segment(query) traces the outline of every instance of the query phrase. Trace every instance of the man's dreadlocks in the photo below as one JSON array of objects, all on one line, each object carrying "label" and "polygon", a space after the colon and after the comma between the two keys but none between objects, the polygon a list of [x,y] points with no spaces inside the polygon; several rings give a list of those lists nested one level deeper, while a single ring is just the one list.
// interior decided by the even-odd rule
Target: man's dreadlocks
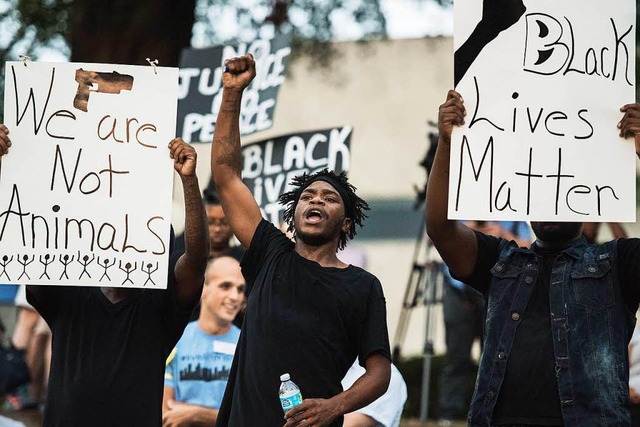
[{"label": "man's dreadlocks", "polygon": [[351,226],[347,232],[341,232],[338,245],[338,249],[346,248],[347,238],[353,239],[357,233],[356,230],[356,225],[363,227],[362,222],[367,216],[364,210],[371,210],[366,202],[355,194],[356,189],[353,185],[349,183],[345,172],[337,174],[325,168],[325,169],[312,174],[305,173],[292,179],[290,185],[294,187],[291,191],[282,194],[279,198],[279,203],[287,207],[283,213],[283,219],[288,225],[288,232],[295,232],[293,221],[294,213],[300,197],[303,191],[312,183],[316,181],[325,181],[334,187],[338,192],[343,200],[345,208],[345,216],[351,219]]}]

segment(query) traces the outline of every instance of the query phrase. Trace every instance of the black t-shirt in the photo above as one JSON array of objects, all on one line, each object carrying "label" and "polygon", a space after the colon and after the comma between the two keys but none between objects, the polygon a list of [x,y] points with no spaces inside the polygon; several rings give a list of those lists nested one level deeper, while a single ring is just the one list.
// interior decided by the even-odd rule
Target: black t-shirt
[{"label": "black t-shirt", "polygon": [[[248,303],[244,323],[225,394],[216,425],[220,427],[275,427],[284,425],[284,417],[278,394],[281,374],[288,373],[301,390],[302,398],[329,398],[342,392],[341,381],[357,355],[362,364],[370,354],[379,353],[390,358],[385,302],[381,285],[376,277],[358,267],[326,268],[299,255],[294,249],[294,244],[270,223],[264,220],[258,226],[241,266],[247,283]],[[342,426],[342,418],[331,425]]]},{"label": "black t-shirt", "polygon": [[[563,424],[558,388],[555,373],[555,362],[552,339],[549,294],[549,286],[552,266],[559,252],[550,252],[534,247],[537,254],[542,257],[538,277],[525,312],[517,329],[510,354],[504,379],[493,414],[492,425],[510,425],[525,424],[554,426]],[[617,272],[623,297],[632,313],[636,311],[640,297],[640,239],[618,239],[617,244]],[[488,289],[490,282],[490,270],[498,260],[500,239],[476,232],[478,244],[478,257],[473,277],[469,284],[484,294]]]},{"label": "black t-shirt", "polygon": [[174,297],[174,276],[170,273],[168,290],[142,290],[115,304],[111,303],[98,287],[43,287],[37,296],[27,291],[27,299],[50,325],[53,334],[51,368],[43,427],[159,427],[162,423],[162,405],[163,381],[166,359],[180,337],[191,315],[191,310],[179,310]]}]

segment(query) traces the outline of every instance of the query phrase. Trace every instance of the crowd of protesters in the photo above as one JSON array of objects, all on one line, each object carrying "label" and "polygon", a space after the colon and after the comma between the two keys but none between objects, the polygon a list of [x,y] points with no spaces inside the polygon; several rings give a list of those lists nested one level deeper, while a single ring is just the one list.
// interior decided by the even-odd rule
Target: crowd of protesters
[{"label": "crowd of protesters", "polygon": [[[202,198],[196,172],[197,155],[193,147],[178,138],[169,142],[169,154],[184,190],[185,231],[178,248],[171,248],[167,290],[24,285],[17,295],[17,321],[2,354],[23,377],[5,385],[6,403],[16,410],[43,405],[43,426],[166,426],[212,425],[238,427],[275,426],[398,426],[407,388],[391,361],[384,292],[378,278],[348,259],[348,245],[365,221],[369,207],[346,177],[327,169],[293,178],[290,191],[281,195],[287,234],[264,219],[252,194],[242,181],[239,123],[243,92],[257,73],[252,55],[228,59],[210,159],[215,195],[211,186]],[[472,401],[459,403],[460,390],[448,390],[440,405],[456,419],[466,415],[471,426],[568,426],[631,425],[638,404],[638,337],[631,341],[640,294],[640,239],[628,238],[617,224],[611,225],[615,240],[596,244],[597,226],[574,223],[533,222],[534,243],[521,224],[467,223],[447,219],[450,144],[453,127],[464,124],[466,112],[462,98],[452,89],[440,109],[438,147],[428,186],[425,219],[429,235],[448,267],[452,297],[472,292],[480,305],[474,324],[448,333],[448,364],[463,356],[465,367],[469,362],[469,344],[456,348],[455,339],[483,324],[482,351]],[[277,392],[282,374],[288,372],[302,391],[305,400],[284,413]],[[640,105],[623,105],[619,128],[622,137],[633,137],[640,152]],[[0,125],[0,153],[6,154],[12,143],[7,126]],[[458,368],[448,367],[442,381],[449,387]],[[230,244],[234,235],[240,245]]]},{"label": "crowd of protesters", "polygon": [[[26,298],[52,330],[51,366],[44,409],[43,426],[179,426],[183,425],[254,426],[261,425],[342,426],[345,416],[370,405],[386,393],[392,374],[384,297],[379,279],[360,267],[343,262],[337,255],[356,234],[366,216],[367,203],[359,197],[345,175],[326,170],[294,178],[292,191],[281,195],[288,235],[263,219],[258,206],[240,176],[240,137],[238,130],[242,93],[255,76],[255,62],[251,55],[227,60],[222,103],[211,152],[212,171],[220,206],[202,201],[195,172],[197,157],[195,150],[178,137],[169,143],[169,154],[183,185],[185,214],[184,250],[171,251],[167,290],[26,285]],[[389,425],[397,425],[405,398],[396,392],[407,393],[398,371],[393,369],[396,387],[390,393],[397,408],[384,404],[347,421],[347,425],[377,425],[379,418],[390,417]],[[306,395],[303,402],[284,413],[275,393],[282,372],[290,372]],[[228,243],[231,232],[245,249],[241,270]],[[5,154],[12,144],[7,126],[0,125],[0,153]],[[363,371],[351,376],[343,390],[343,379],[357,358]],[[243,308],[242,331],[231,323]]]}]

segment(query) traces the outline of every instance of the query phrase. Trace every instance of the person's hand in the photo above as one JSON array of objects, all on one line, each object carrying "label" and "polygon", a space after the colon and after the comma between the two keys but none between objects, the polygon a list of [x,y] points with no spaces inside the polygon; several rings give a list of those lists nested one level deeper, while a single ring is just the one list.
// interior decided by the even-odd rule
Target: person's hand
[{"label": "person's hand", "polygon": [[224,63],[224,72],[222,77],[224,89],[229,89],[242,91],[248,86],[256,75],[256,70],[254,58],[250,53],[244,56],[227,59]]},{"label": "person's hand", "polygon": [[8,153],[8,149],[12,144],[10,138],[8,137],[9,131],[9,130],[4,124],[0,124],[0,156],[2,156]]},{"label": "person's hand", "polygon": [[195,149],[189,144],[184,141],[180,138],[174,138],[169,144],[170,154],[170,158],[174,160],[174,168],[181,177],[195,176],[197,155]]},{"label": "person's hand", "polygon": [[619,110],[624,113],[622,120],[617,125],[620,130],[620,136],[624,138],[631,137],[635,137],[635,146],[636,152],[640,157],[640,104],[626,104]]},{"label": "person's hand", "polygon": [[162,420],[162,427],[175,427],[188,426],[191,420],[191,413],[192,409],[190,405],[178,402],[174,400],[168,400],[167,402],[168,410],[164,412]]},{"label": "person's hand", "polygon": [[640,393],[638,393],[635,389],[630,387],[629,389],[630,393],[630,402],[635,405],[640,404]]},{"label": "person's hand", "polygon": [[285,417],[286,423],[283,427],[320,427],[329,426],[340,414],[336,413],[334,405],[327,399],[305,399],[303,403],[286,412]]},{"label": "person's hand", "polygon": [[449,90],[445,103],[440,106],[439,111],[438,122],[439,136],[444,142],[449,143],[454,126],[459,126],[464,124],[464,119],[466,112],[461,95],[454,90]]}]

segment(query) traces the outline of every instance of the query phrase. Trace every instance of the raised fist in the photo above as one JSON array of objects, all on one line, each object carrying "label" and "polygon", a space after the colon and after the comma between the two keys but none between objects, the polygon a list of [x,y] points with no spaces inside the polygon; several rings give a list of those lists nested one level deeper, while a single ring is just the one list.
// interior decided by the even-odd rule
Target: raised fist
[{"label": "raised fist", "polygon": [[255,61],[251,53],[244,56],[227,59],[224,64],[223,83],[223,88],[228,89],[243,90],[248,86],[256,75]]}]

